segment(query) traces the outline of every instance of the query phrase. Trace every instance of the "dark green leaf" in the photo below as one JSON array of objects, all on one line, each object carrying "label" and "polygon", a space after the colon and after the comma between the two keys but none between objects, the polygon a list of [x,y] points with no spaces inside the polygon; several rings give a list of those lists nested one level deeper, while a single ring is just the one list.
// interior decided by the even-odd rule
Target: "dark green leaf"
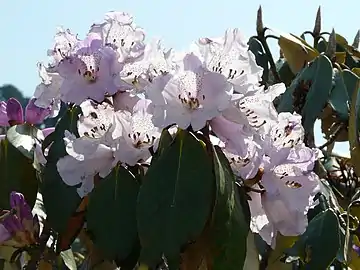
[{"label": "dark green leaf", "polygon": [[312,77],[313,71],[313,70],[308,67],[303,69],[297,74],[297,75],[283,94],[280,99],[279,105],[276,108],[279,113],[284,112],[291,112],[291,114],[294,110],[293,105],[293,96],[295,89],[299,86],[300,82],[306,79],[307,80]]},{"label": "dark green leaf", "polygon": [[327,42],[323,40],[320,40],[317,45],[317,49],[319,53],[325,53],[327,49]]},{"label": "dark green leaf", "polygon": [[9,198],[11,191],[15,191],[23,193],[25,197],[27,202],[31,207],[35,204],[38,187],[38,181],[36,175],[36,171],[32,165],[32,160],[27,158],[6,139],[0,140],[0,171],[1,175],[0,184],[0,209],[10,209]]},{"label": "dark green leaf", "polygon": [[124,260],[129,256],[139,241],[137,232],[136,211],[136,205],[139,188],[139,185],[134,176],[122,166],[119,166],[114,168],[110,174],[100,182],[89,196],[89,202],[86,216],[87,218],[87,228],[91,234],[95,244],[109,260]]},{"label": "dark green leaf", "polygon": [[213,215],[213,219],[211,227],[212,230],[211,235],[213,239],[213,269],[224,269],[235,270],[243,268],[246,256],[246,246],[249,229],[249,216],[246,216],[248,206],[246,201],[244,204],[240,203],[244,200],[239,195],[237,187],[236,189],[235,179],[228,161],[218,146],[214,148],[214,167],[217,189],[217,193]]},{"label": "dark green leaf", "polygon": [[194,241],[201,233],[209,216],[213,202],[214,186],[211,161],[206,152],[205,147],[192,133],[183,130],[178,132],[173,144],[161,155],[157,161],[150,166],[145,177],[139,193],[137,211],[138,227],[142,249],[140,261],[148,265],[153,266],[160,261],[162,255],[165,255],[171,268],[178,269],[181,248],[190,241]]},{"label": "dark green leaf", "polygon": [[295,91],[301,82],[311,82],[311,86],[307,93],[305,103],[302,108],[303,124],[306,131],[312,129],[315,121],[322,111],[328,101],[329,96],[332,85],[332,65],[329,59],[325,55],[321,55],[312,62],[305,68],[300,71],[289,87],[282,96],[279,104],[277,107],[277,112],[293,112],[294,108],[293,104],[294,98],[293,96]]},{"label": "dark green leaf", "polygon": [[292,80],[296,77],[295,76],[292,72],[287,61],[283,59],[282,58],[282,63],[280,66],[279,64],[278,73],[283,83],[287,86],[291,85]]},{"label": "dark green leaf", "polygon": [[304,78],[304,80],[308,80],[313,81],[306,97],[306,101],[302,111],[304,129],[308,131],[312,129],[315,122],[317,118],[323,110],[328,100],[331,88],[332,88],[332,77],[333,71],[331,62],[325,55],[321,55],[307,68],[313,71],[311,78]]},{"label": "dark green leaf", "polygon": [[299,256],[305,264],[304,269],[312,270],[313,269],[327,269],[336,257],[339,249],[340,249],[339,222],[337,217],[333,210],[329,209],[321,213],[311,220],[304,234],[300,236],[298,240],[293,247],[288,250],[286,254],[293,256]]},{"label": "dark green leaf", "polygon": [[153,156],[151,162],[152,163],[154,163],[163,152],[169,147],[173,140],[172,136],[171,135],[167,129],[163,129],[159,142],[157,150]]},{"label": "dark green leaf", "polygon": [[47,158],[47,163],[44,169],[42,186],[41,186],[44,204],[49,222],[53,229],[60,233],[64,232],[66,230],[67,222],[80,204],[81,200],[77,193],[76,188],[65,184],[58,173],[56,165],[59,158],[64,157],[66,154],[65,146],[63,140],[65,129],[77,135],[77,121],[80,110],[77,106],[76,108],[68,109],[57,125],[54,132],[51,137],[53,141],[47,143],[51,144]]},{"label": "dark green leaf", "polygon": [[[357,85],[359,80],[360,80],[359,76],[358,76],[354,73],[351,71],[347,70],[343,70],[342,74],[343,76],[344,83],[345,83],[348,94],[348,97],[351,99],[353,96],[354,91],[357,89],[358,85]],[[350,99],[350,103],[351,105],[351,101]]]}]

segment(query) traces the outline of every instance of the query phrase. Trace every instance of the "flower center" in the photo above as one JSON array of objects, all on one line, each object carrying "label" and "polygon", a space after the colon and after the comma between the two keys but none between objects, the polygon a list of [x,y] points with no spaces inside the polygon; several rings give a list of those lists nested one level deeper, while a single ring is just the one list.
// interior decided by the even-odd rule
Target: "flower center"
[{"label": "flower center", "polygon": [[[178,98],[182,104],[190,110],[194,110],[198,109],[201,105],[198,97],[192,95],[191,92],[186,93],[188,94],[182,94],[184,95],[179,94],[178,97]],[[201,99],[204,100],[205,100],[205,95],[202,95]]]},{"label": "flower center", "polygon": [[275,133],[273,137],[273,141],[281,144],[282,141],[282,147],[289,147],[291,148],[295,146],[301,142],[301,138],[299,134],[293,132],[294,128],[295,128],[296,124],[292,123],[289,123],[282,129],[279,128],[275,130]]},{"label": "flower center", "polygon": [[145,133],[136,132],[131,134],[129,132],[128,137],[130,138],[132,142],[132,144],[135,148],[148,147],[152,146],[156,138],[154,137],[156,136],[150,136],[149,134]]},{"label": "flower center", "polygon": [[202,74],[197,73],[189,71],[186,71],[184,75],[183,76],[179,78],[179,89],[181,94],[178,95],[178,98],[183,105],[184,106],[188,109],[191,110],[195,110],[201,107],[201,101],[204,101],[206,97],[205,96],[204,94],[199,94],[202,90],[203,84],[202,78]]},{"label": "flower center", "polygon": [[78,69],[78,74],[84,78],[88,83],[95,83],[98,77],[98,74],[100,70],[99,64],[100,64],[101,57],[99,54],[95,53],[93,54],[86,54],[79,56],[79,58],[81,62],[80,66]]}]

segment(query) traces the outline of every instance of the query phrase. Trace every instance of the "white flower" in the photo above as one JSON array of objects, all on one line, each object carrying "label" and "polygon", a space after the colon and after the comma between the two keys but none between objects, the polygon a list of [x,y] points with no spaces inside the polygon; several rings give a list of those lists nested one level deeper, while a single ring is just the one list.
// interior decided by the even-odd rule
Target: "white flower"
[{"label": "white flower", "polygon": [[76,43],[80,41],[77,37],[77,35],[74,35],[69,29],[65,29],[61,27],[59,27],[56,34],[54,38],[55,43],[53,49],[49,50],[48,51],[48,56],[52,57],[52,61],[51,65],[55,67],[64,57],[68,56],[69,52],[72,50]]},{"label": "white flower", "polygon": [[136,27],[133,22],[133,18],[130,14],[123,12],[117,12],[113,11],[105,14],[105,22],[98,24],[93,24],[90,30],[90,33],[96,33],[101,35],[103,41],[103,45],[111,46],[114,49],[119,53],[119,62],[122,62],[130,58],[136,58],[143,54],[144,46],[143,42],[145,37],[144,31],[140,28]]},{"label": "white flower", "polygon": [[87,100],[80,104],[83,114],[79,118],[77,125],[78,131],[80,137],[84,136],[92,138],[99,138],[103,136],[111,127],[113,123],[115,114],[114,108],[110,103],[104,102],[100,104],[95,102],[91,100]]},{"label": "white flower", "polygon": [[106,102],[99,104],[91,100],[87,100],[80,105],[83,112],[79,119],[77,125],[80,138],[77,138],[66,130],[64,140],[68,156],[59,159],[57,166],[60,176],[67,185],[73,186],[82,184],[77,190],[80,197],[82,197],[89,193],[93,188],[95,175],[99,174],[100,177],[106,177],[117,163],[117,161],[114,156],[114,152],[116,149],[116,143],[115,139],[119,137],[122,131],[121,126],[116,125],[114,108]]},{"label": "white flower", "polygon": [[124,63],[122,68],[118,75],[115,78],[115,84],[122,90],[130,90],[134,88],[138,90],[143,90],[146,85],[150,82],[157,76],[171,71],[174,65],[173,61],[173,57],[172,50],[167,51],[169,52],[164,52],[159,40],[154,40],[145,46],[144,54],[139,58]]},{"label": "white flower", "polygon": [[52,73],[48,71],[42,63],[38,63],[38,72],[41,79],[41,83],[37,86],[34,93],[35,101],[35,105],[42,108],[51,108],[51,112],[49,117],[55,117],[59,114],[61,104],[60,95],[60,88],[63,80],[58,73]]},{"label": "white flower", "polygon": [[114,152],[115,148],[110,145],[105,144],[104,138],[99,138],[95,139],[87,137],[82,137],[78,138],[66,131],[64,139],[68,156],[59,159],[57,166],[58,171],[64,183],[70,186],[75,186],[81,184],[77,189],[79,196],[83,197],[89,193],[94,188],[94,176],[98,174],[101,177],[106,177],[116,165],[116,161],[114,157]]},{"label": "white flower", "polygon": [[244,94],[234,94],[232,106],[223,112],[223,116],[230,121],[247,126],[255,131],[267,132],[270,124],[277,121],[278,114],[273,104],[274,98],[286,90],[285,85],[281,83],[271,86],[266,90],[262,87],[258,87]]},{"label": "white flower", "polygon": [[234,91],[240,93],[244,93],[254,86],[258,84],[261,79],[263,69],[256,64],[255,57],[252,52],[248,50],[247,42],[238,29],[229,29],[225,32],[225,36],[222,38],[210,39],[212,38],[203,38],[198,41],[199,50],[205,61],[207,67],[210,71],[217,72],[224,75],[234,86]]},{"label": "white flower", "polygon": [[118,149],[115,154],[117,159],[121,162],[132,166],[141,160],[146,161],[151,155],[149,148],[154,146],[156,148],[157,143],[160,136],[160,130],[156,127],[154,125],[152,121],[152,115],[149,113],[151,100],[141,99],[136,104],[133,109],[132,113],[125,111],[121,111],[117,112],[117,117],[118,123],[120,123],[122,127],[122,137],[119,138],[118,143]]},{"label": "white flower", "polygon": [[199,58],[193,54],[188,54],[182,59],[183,67],[172,74],[168,74],[156,77],[151,85],[146,89],[146,93],[153,103],[154,111],[154,122],[157,126],[164,127],[173,124],[177,124],[179,128],[186,129],[190,124],[195,131],[199,130],[205,126],[206,122],[217,116],[230,105],[230,101],[232,92],[232,87],[227,81],[225,77],[218,73],[210,72],[203,68],[202,64]]}]

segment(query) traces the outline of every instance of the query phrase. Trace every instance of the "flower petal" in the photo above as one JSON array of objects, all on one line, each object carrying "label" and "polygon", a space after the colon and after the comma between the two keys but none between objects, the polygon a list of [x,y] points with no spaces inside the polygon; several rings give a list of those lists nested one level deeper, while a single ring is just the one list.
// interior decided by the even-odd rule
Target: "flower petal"
[{"label": "flower petal", "polygon": [[11,125],[22,124],[24,121],[23,114],[23,110],[21,105],[19,101],[14,98],[10,98],[7,102],[7,108],[6,106],[7,116]]}]

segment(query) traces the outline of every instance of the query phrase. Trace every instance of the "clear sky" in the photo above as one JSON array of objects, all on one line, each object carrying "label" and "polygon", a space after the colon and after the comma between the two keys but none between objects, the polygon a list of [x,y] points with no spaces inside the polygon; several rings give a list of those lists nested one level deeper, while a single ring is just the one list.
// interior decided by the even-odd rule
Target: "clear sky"
[{"label": "clear sky", "polygon": [[48,0],[27,1],[21,0],[0,0],[0,27],[1,31],[0,68],[0,85],[10,83],[16,86],[27,95],[31,96],[39,80],[37,74],[36,63],[47,59],[45,51],[53,45],[53,38],[57,26],[63,26],[70,29],[81,37],[85,35],[92,23],[101,21],[105,12],[113,10],[130,12],[134,15],[136,24],[144,28],[148,36],[164,39],[163,45],[177,49],[186,49],[189,44],[200,37],[211,36],[220,36],[229,27],[238,27],[248,37],[255,33],[256,11],[261,3],[263,10],[264,25],[299,35],[305,30],[312,30],[317,9],[320,4],[322,8],[322,24],[323,30],[331,31],[332,27],[351,42],[359,27],[358,12],[359,2],[355,0],[344,0],[340,2],[307,0],[296,1],[280,0],[247,1],[235,0],[154,0],[150,1],[142,0],[64,0],[60,1]]}]

